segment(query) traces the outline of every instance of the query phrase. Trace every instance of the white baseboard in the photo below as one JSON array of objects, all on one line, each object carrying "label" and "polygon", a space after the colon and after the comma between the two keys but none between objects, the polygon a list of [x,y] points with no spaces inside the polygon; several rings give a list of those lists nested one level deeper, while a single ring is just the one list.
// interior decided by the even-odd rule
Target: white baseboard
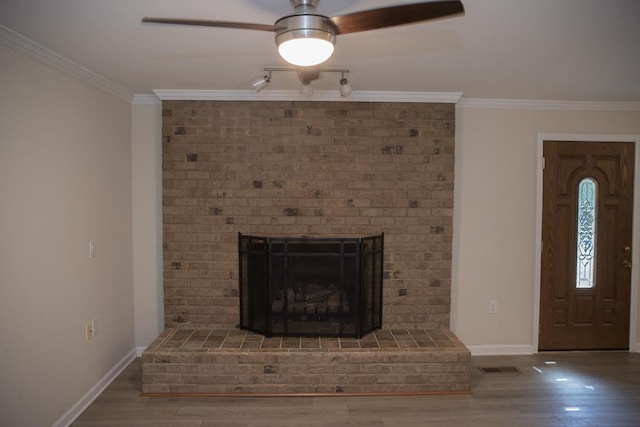
[{"label": "white baseboard", "polygon": [[[532,345],[528,345],[468,345],[466,346],[470,351],[473,356],[489,356],[512,355],[529,355],[538,353],[537,352]],[[640,353],[640,343],[630,344],[629,352],[636,353]]]},{"label": "white baseboard", "polygon": [[140,347],[136,347],[135,352],[137,357],[142,357],[143,352],[145,351],[147,347],[145,346],[138,346]]},{"label": "white baseboard", "polygon": [[70,425],[104,390],[135,358],[137,354],[137,349],[133,349],[126,355],[113,367],[109,371],[105,376],[101,379],[79,400],[59,419],[53,424],[53,427],[66,427]]},{"label": "white baseboard", "polygon": [[530,355],[538,352],[530,345],[475,345],[477,346],[467,345],[468,348],[473,356],[480,356],[513,355]]}]

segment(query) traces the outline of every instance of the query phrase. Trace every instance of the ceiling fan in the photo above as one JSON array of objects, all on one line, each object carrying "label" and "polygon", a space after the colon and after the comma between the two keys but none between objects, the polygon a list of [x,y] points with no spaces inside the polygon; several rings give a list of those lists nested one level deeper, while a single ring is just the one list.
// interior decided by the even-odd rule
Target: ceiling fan
[{"label": "ceiling fan", "polygon": [[239,22],[186,19],[144,17],[141,22],[152,23],[231,28],[267,31],[275,33],[275,40],[279,53],[287,62],[299,67],[312,67],[320,65],[331,57],[338,35],[347,34],[443,18],[464,13],[464,8],[460,0],[440,0],[385,7],[328,17],[315,12],[318,0],[290,0],[294,7],[294,12],[277,20],[273,25]]}]

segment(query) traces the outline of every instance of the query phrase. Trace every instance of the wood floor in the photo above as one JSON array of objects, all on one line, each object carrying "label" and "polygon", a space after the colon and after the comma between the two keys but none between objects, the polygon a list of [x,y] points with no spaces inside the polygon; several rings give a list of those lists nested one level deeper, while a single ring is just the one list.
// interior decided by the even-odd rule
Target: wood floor
[{"label": "wood floor", "polygon": [[137,359],[122,373],[76,421],[72,426],[178,426],[193,427],[226,426],[460,426],[640,426],[640,354],[621,352],[564,352],[560,353],[545,353],[529,356],[473,357],[472,395],[415,396],[407,397],[285,397],[267,398],[239,397],[211,398],[158,398],[140,397],[141,359]]}]

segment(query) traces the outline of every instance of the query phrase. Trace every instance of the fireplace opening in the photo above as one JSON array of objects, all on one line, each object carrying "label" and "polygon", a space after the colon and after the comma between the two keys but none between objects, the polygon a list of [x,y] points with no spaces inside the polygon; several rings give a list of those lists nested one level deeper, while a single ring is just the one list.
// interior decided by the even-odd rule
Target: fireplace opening
[{"label": "fireplace opening", "polygon": [[239,233],[240,328],[260,333],[266,336],[320,336],[359,337],[382,327],[382,299],[384,235],[355,238],[291,238],[247,236]]}]

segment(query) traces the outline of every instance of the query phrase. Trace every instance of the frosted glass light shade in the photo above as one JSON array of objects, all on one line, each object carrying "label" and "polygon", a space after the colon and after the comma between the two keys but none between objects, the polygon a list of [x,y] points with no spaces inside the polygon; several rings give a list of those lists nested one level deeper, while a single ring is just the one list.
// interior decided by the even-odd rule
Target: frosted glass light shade
[{"label": "frosted glass light shade", "polygon": [[314,38],[294,38],[281,43],[278,47],[279,53],[285,61],[297,66],[312,66],[321,64],[330,58],[334,50],[334,44],[330,41],[324,39]]},{"label": "frosted glass light shade", "polygon": [[288,16],[276,21],[275,25],[283,29],[276,33],[275,40],[279,52],[283,59],[293,65],[303,67],[316,66],[328,60],[333,53],[336,40],[335,30],[329,23],[327,18],[321,15],[303,13],[295,15]]}]

